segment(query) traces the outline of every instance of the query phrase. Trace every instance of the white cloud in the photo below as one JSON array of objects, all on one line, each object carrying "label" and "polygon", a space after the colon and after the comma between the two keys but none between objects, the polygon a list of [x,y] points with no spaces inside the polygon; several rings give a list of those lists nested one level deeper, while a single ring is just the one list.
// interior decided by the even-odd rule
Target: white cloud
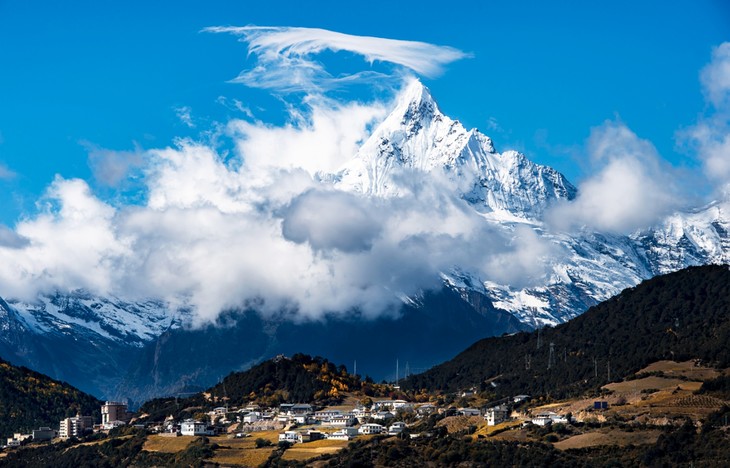
[{"label": "white cloud", "polygon": [[729,103],[730,93],[730,42],[725,42],[713,50],[712,57],[712,61],[701,71],[701,82],[705,93],[709,101],[718,109],[726,109]]},{"label": "white cloud", "polygon": [[678,207],[679,199],[672,168],[662,161],[651,143],[641,139],[621,122],[607,121],[603,125],[592,130],[588,143],[588,153],[595,172],[579,185],[576,199],[556,205],[547,215],[547,219],[559,229],[584,228],[627,234],[636,229],[648,227]]},{"label": "white cloud", "polygon": [[410,181],[419,188],[392,199],[372,198],[338,191],[319,173],[353,156],[370,120],[381,115],[385,104],[312,107],[309,122],[298,121],[280,127],[232,121],[228,136],[236,142],[237,153],[223,158],[211,145],[182,139],[173,147],[144,151],[142,174],[147,196],[143,204],[113,207],[97,199],[84,181],[56,178],[39,206],[40,214],[19,223],[14,233],[0,231],[0,292],[31,300],[38,291],[86,289],[95,294],[111,294],[132,299],[156,297],[175,303],[191,304],[197,312],[195,324],[213,320],[222,310],[255,303],[262,314],[286,314],[295,319],[318,319],[327,313],[375,316],[397,310],[401,297],[440,285],[439,273],[455,266],[489,278],[495,265],[490,259],[496,254],[504,254],[498,273],[523,281],[540,276],[542,262],[510,261],[524,245],[510,241],[510,235],[494,229],[439,179]]},{"label": "white cloud", "polygon": [[192,118],[192,109],[188,106],[182,106],[174,108],[175,113],[178,118],[183,124],[189,128],[196,128]]},{"label": "white cloud", "polygon": [[284,238],[297,243],[307,243],[316,251],[338,250],[344,252],[357,252],[370,250],[382,229],[380,222],[374,210],[373,202],[360,196],[338,191],[322,191],[312,190],[297,196],[283,213],[282,231]]},{"label": "white cloud", "polygon": [[15,249],[0,249],[0,282],[3,291],[7,291],[14,296],[31,299],[40,291],[65,290],[83,288],[93,291],[108,291],[112,289],[112,280],[117,270],[116,260],[130,254],[124,242],[116,236],[114,222],[115,210],[94,197],[86,183],[78,179],[67,180],[57,177],[47,191],[46,195],[39,203],[40,214],[35,218],[20,222],[16,227],[16,235],[23,239],[23,245]]},{"label": "white cloud", "polygon": [[3,225],[0,225],[0,248],[18,249],[26,246],[29,244],[29,240],[19,235],[14,231]]},{"label": "white cloud", "polygon": [[224,96],[219,96],[216,100],[217,103],[225,107],[230,110],[234,110],[243,113],[247,118],[254,119],[254,115],[250,108],[237,99],[230,99]]},{"label": "white cloud", "polygon": [[283,92],[302,91],[309,92],[325,90],[355,81],[386,80],[387,76],[370,70],[335,77],[329,74],[319,62],[311,57],[328,50],[334,52],[345,51],[363,56],[371,65],[376,61],[394,64],[430,78],[441,73],[444,65],[470,56],[458,49],[421,42],[352,35],[317,28],[244,26],[246,27],[210,27],[203,30],[208,32],[233,34],[241,37],[241,41],[248,43],[249,52],[258,58],[257,66],[242,72],[234,81],[253,87],[278,90]]},{"label": "white cloud", "polygon": [[248,171],[260,171],[274,168],[287,169],[301,168],[313,176],[319,172],[334,172],[355,154],[360,144],[368,135],[368,128],[375,122],[384,117],[386,108],[380,103],[366,104],[353,103],[341,105],[324,99],[318,99],[310,102],[309,109],[305,116],[297,109],[294,120],[280,127],[258,122],[251,122],[240,120],[231,121],[227,127],[235,139],[239,153],[245,158],[245,165]]},{"label": "white cloud", "polygon": [[730,196],[730,42],[726,42],[714,49],[711,62],[703,69],[700,75],[703,91],[711,108],[705,115],[700,118],[697,124],[680,133],[680,139],[689,142],[694,148],[703,166],[705,174],[717,190],[726,196]]}]

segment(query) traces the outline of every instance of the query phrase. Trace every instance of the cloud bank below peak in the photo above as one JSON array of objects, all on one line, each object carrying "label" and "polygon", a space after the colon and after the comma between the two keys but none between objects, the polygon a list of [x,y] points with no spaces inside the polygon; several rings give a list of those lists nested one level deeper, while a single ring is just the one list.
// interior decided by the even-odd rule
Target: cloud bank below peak
[{"label": "cloud bank below peak", "polygon": [[422,42],[353,35],[318,28],[251,26],[236,27],[232,26],[216,26],[203,29],[203,32],[235,34],[243,42],[248,43],[248,52],[257,58],[257,66],[241,72],[233,81],[252,87],[274,90],[281,92],[319,92],[338,87],[348,83],[386,79],[390,75],[370,70],[333,76],[313,57],[326,51],[351,53],[362,56],[371,66],[376,62],[385,62],[426,77],[435,77],[442,73],[445,65],[471,56],[459,49]]}]

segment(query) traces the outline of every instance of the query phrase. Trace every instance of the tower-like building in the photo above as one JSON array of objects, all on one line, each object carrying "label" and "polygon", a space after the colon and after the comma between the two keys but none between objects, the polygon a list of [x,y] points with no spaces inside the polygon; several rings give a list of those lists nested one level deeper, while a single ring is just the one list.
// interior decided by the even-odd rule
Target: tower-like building
[{"label": "tower-like building", "polygon": [[129,422],[128,421],[127,405],[125,403],[110,401],[106,401],[104,405],[101,406],[102,424],[105,428],[115,421]]}]

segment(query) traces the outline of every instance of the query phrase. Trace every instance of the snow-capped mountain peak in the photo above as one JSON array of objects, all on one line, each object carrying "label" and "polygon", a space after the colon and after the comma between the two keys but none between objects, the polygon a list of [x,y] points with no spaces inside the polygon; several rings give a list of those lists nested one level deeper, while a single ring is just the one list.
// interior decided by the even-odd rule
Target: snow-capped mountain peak
[{"label": "snow-capped mountain peak", "polygon": [[343,167],[333,178],[340,189],[384,197],[401,196],[409,190],[402,182],[430,174],[436,176],[444,175],[458,187],[459,194],[480,211],[505,211],[521,217],[532,218],[538,217],[548,205],[556,200],[573,198],[576,190],[560,173],[551,168],[533,163],[516,151],[496,152],[491,139],[475,129],[467,129],[459,122],[444,115],[425,86],[417,80],[412,80],[399,95],[393,110],[373,132],[353,160]]}]

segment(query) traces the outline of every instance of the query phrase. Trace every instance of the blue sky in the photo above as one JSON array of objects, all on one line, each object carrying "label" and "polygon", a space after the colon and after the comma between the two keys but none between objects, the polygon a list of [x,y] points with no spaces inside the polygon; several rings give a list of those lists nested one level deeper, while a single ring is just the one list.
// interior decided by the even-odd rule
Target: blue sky
[{"label": "blue sky", "polygon": [[[709,61],[712,48],[730,37],[730,5],[721,1],[661,2],[614,2],[577,6],[572,2],[369,2],[344,7],[342,2],[277,2],[190,1],[176,2],[94,1],[70,3],[2,0],[0,4],[0,165],[15,175],[0,179],[0,221],[11,226],[19,217],[33,215],[36,201],[55,176],[87,178],[100,195],[111,199],[115,195],[94,181],[88,164],[90,147],[117,150],[163,147],[179,136],[197,136],[212,124],[241,114],[219,102],[221,96],[258,110],[257,118],[282,120],[281,103],[263,91],[228,82],[250,63],[245,46],[230,35],[201,33],[204,27],[223,25],[258,25],[318,27],[351,34],[420,41],[450,46],[472,54],[471,58],[451,63],[440,77],[422,79],[447,114],[490,135],[499,149],[517,148],[534,160],[554,166],[576,182],[586,175],[580,155],[591,128],[617,116],[640,137],[651,141],[665,159],[676,165],[695,165],[694,157],[676,145],[675,132],[692,124],[705,107],[698,79],[700,69]],[[197,126],[189,128],[177,115],[180,108],[189,108]]]},{"label": "blue sky", "polygon": [[[39,293],[80,289],[130,299],[156,298],[194,307],[198,324],[214,319],[220,311],[255,301],[262,313],[292,312],[306,318],[321,318],[323,313],[358,313],[372,317],[392,310],[402,299],[441,285],[440,274],[457,268],[479,279],[518,288],[544,283],[571,255],[553,244],[554,234],[597,232],[626,235],[658,225],[674,212],[730,196],[730,16],[726,2],[615,2],[576,7],[574,2],[361,2],[194,2],[82,1],[74,2],[0,1],[0,296],[34,300]],[[515,149],[566,174],[579,188],[575,200],[555,201],[543,214],[513,231],[467,206],[461,189],[482,179],[443,181],[437,169],[395,168],[393,184],[400,193],[362,195],[354,185],[339,184],[342,166],[363,163],[352,158],[404,86],[414,91],[414,73],[428,86],[444,113],[491,136],[498,151]]]}]

